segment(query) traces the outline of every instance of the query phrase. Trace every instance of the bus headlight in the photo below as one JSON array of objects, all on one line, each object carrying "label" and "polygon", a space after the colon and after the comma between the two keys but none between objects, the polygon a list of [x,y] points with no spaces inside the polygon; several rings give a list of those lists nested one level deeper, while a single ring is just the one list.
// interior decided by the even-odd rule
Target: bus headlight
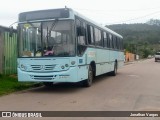
[{"label": "bus headlight", "polygon": [[75,65],[75,63],[77,62],[73,61],[72,60],[71,65]]},{"label": "bus headlight", "polygon": [[65,67],[69,67],[69,65],[67,64],[65,64]]},{"label": "bus headlight", "polygon": [[22,71],[24,71],[28,68],[24,65],[22,63],[20,67]]},{"label": "bus headlight", "polygon": [[66,68],[62,65],[61,68],[62,69]]}]

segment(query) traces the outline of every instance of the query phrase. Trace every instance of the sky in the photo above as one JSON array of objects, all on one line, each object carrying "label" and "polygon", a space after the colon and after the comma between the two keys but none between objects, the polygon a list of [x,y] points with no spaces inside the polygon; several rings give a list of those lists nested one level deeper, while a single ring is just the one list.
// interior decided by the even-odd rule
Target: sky
[{"label": "sky", "polygon": [[127,23],[125,24],[138,23],[143,23],[149,20],[150,19],[160,19],[160,0],[5,0],[1,0],[0,9],[0,26],[4,26],[8,27],[9,26],[13,23],[17,21],[18,21],[18,14],[22,12],[28,11],[41,10],[46,9],[63,8],[66,6],[69,8],[71,8],[85,16],[91,19],[97,23],[103,25],[103,26],[113,24],[120,24]]}]

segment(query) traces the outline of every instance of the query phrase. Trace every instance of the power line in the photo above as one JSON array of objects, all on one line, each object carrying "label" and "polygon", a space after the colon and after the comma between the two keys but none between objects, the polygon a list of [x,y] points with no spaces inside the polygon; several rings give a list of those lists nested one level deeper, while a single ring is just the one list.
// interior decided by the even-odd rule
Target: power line
[{"label": "power line", "polygon": [[[148,8],[138,9],[116,9],[116,8],[108,10],[108,11],[112,11],[116,10],[120,11],[124,11],[128,12],[128,11],[132,12],[137,11],[144,11],[151,10],[160,9],[160,5],[159,7]],[[106,10],[98,9],[91,9],[77,8],[73,8],[79,10],[89,11],[94,12],[92,11],[96,12],[94,11],[99,12],[106,12]]]},{"label": "power line", "polygon": [[160,12],[160,11],[157,11],[146,15],[134,18],[122,21],[115,22],[112,24],[121,23],[127,22],[131,21],[145,18],[149,16],[151,16],[155,14],[159,14]]},{"label": "power line", "polygon": [[[158,14],[160,13],[160,10],[156,11],[156,12],[153,12],[139,17],[132,18],[127,20],[123,20],[123,21],[117,21],[118,22],[110,23],[110,24],[125,23],[125,22],[134,21],[134,20],[142,19],[153,15]],[[85,10],[90,12],[92,12],[92,14],[99,14],[99,13],[96,13],[96,12],[101,12],[101,14],[103,14],[103,15],[108,15],[104,10],[100,10],[100,9],[98,9],[96,10],[96,9],[80,9],[80,8],[74,8],[78,10]],[[149,10],[149,9],[157,9],[160,8],[160,7],[156,7],[156,8],[147,8],[142,10],[147,10],[148,9]],[[138,9],[135,9],[135,11],[138,11]],[[93,11],[97,11],[93,13]],[[102,11],[106,13],[102,13]],[[114,11],[114,12],[116,12]],[[108,11],[107,12],[108,12]],[[109,23],[108,23],[109,24]]]}]

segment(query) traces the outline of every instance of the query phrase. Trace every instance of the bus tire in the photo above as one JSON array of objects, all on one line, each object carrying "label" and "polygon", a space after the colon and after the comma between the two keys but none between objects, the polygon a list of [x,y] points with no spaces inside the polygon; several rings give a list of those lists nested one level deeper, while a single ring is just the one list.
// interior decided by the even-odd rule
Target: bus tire
[{"label": "bus tire", "polygon": [[86,87],[90,87],[92,85],[93,79],[93,70],[91,66],[92,65],[89,65],[88,74],[88,79],[84,80],[83,82],[83,86]]},{"label": "bus tire", "polygon": [[110,75],[111,73],[111,76],[116,76],[117,72],[117,62],[116,61],[114,65],[114,69],[115,70],[111,71]]},{"label": "bus tire", "polygon": [[53,82],[43,82],[43,84],[47,87],[53,87]]}]

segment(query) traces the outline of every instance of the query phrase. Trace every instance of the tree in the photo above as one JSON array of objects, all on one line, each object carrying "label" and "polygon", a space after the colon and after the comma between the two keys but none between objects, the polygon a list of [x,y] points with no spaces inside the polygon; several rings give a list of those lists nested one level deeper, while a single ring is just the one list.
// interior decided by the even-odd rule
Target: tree
[{"label": "tree", "polygon": [[122,35],[124,39],[123,38],[124,43],[124,47],[127,51],[141,55],[141,57],[148,57],[149,54],[154,54],[155,52],[156,51],[160,49],[160,42],[159,44],[160,38],[160,20],[153,20],[153,19],[144,24],[122,24],[106,26],[118,33]]}]

